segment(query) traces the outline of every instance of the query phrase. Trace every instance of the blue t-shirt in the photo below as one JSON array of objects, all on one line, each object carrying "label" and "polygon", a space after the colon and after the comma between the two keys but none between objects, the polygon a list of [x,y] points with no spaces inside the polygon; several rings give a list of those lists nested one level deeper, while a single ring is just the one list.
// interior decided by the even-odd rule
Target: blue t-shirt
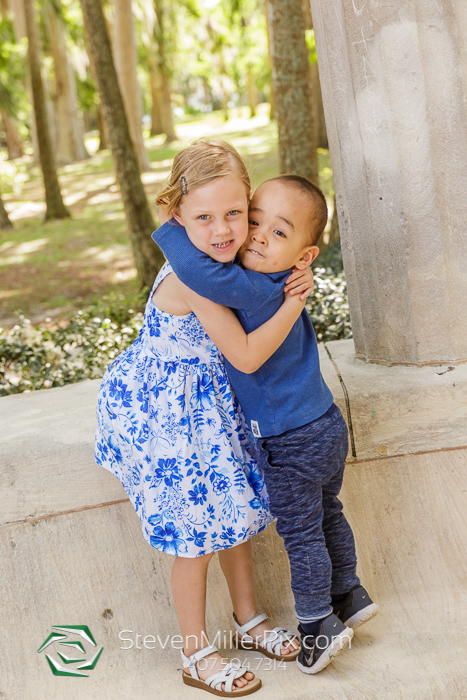
[{"label": "blue t-shirt", "polygon": [[[302,426],[318,418],[328,410],[334,399],[321,374],[316,337],[308,313],[304,309],[286,339],[271,357],[254,373],[246,374],[238,370],[225,359],[229,379],[254,437],[268,437],[278,435],[290,429]],[[284,284],[291,270],[267,274],[246,270],[234,263],[223,264],[214,260],[194,246],[189,239],[184,228],[175,223],[167,222],[152,234],[152,238],[161,248],[179,279],[196,293],[215,302],[233,308],[247,334],[252,332],[272,317],[284,302]]]}]

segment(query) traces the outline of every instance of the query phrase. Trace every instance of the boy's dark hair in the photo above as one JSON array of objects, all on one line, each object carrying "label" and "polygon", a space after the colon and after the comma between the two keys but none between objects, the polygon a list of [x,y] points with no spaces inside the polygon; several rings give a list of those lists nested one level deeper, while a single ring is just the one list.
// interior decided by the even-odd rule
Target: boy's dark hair
[{"label": "boy's dark hair", "polygon": [[310,207],[308,245],[316,245],[327,224],[328,218],[328,211],[325,196],[321,190],[306,178],[298,175],[289,174],[287,175],[281,175],[268,181],[280,181],[291,186],[305,194],[309,201]]}]

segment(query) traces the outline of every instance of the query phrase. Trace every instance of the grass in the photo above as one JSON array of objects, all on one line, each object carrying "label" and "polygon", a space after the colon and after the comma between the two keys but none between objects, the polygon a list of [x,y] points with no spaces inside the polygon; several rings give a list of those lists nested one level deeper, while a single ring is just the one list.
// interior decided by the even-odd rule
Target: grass
[{"label": "grass", "polygon": [[[41,172],[37,166],[32,167],[27,158],[12,163],[0,162],[0,184],[4,201],[14,225],[14,230],[0,231],[0,326],[7,328],[16,323],[16,313],[20,310],[35,323],[49,317],[59,318],[94,301],[112,291],[118,291],[130,300],[138,293],[136,277],[120,194],[116,184],[110,151],[101,151],[87,160],[60,168],[59,175],[62,194],[72,216],[71,220],[61,220],[44,223],[45,206]],[[177,125],[178,140],[167,146],[163,146],[163,137],[147,138],[146,143],[152,169],[142,176],[149,203],[153,202],[161,183],[169,174],[173,158],[177,152],[194,139],[204,135],[226,138],[237,148],[248,164],[254,186],[279,173],[276,123],[270,122],[266,114],[267,105],[263,105],[257,117],[249,119],[244,109],[232,110],[232,118],[225,122],[221,112],[199,117],[188,117]],[[326,194],[330,195],[333,185],[328,153],[320,151],[321,184]],[[87,141],[90,152],[97,147],[97,139],[91,135]],[[157,208],[152,204],[154,218],[157,224]]]}]

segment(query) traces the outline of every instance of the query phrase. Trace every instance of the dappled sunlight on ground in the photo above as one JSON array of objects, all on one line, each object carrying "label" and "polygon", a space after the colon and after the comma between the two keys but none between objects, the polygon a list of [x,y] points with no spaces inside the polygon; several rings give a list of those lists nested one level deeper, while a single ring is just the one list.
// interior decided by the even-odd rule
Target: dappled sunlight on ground
[{"label": "dappled sunlight on ground", "polygon": [[0,246],[0,253],[2,253],[2,260],[0,264],[15,264],[24,262],[27,255],[37,251],[49,242],[49,238],[45,238],[41,239],[32,240],[16,245],[15,245],[13,241],[8,241],[1,245]]},{"label": "dappled sunlight on ground", "polygon": [[103,192],[88,198],[87,204],[90,205],[99,204],[111,201],[120,201],[120,193]]},{"label": "dappled sunlight on ground", "polygon": [[[11,290],[0,290],[0,299],[5,299],[13,297],[19,293],[19,290],[13,290],[9,289]],[[24,291],[24,290],[25,289],[21,290]]]},{"label": "dappled sunlight on ground", "polygon": [[[59,180],[65,203],[71,214],[71,219],[44,222],[45,208],[42,175],[38,166],[33,166],[31,154],[8,163],[0,152],[2,182],[11,182],[1,193],[13,224],[15,229],[0,231],[0,326],[8,327],[16,322],[15,313],[19,308],[36,323],[46,316],[57,316],[89,304],[97,297],[118,289],[129,298],[138,292],[135,268],[119,188],[116,183],[112,158],[109,150],[97,152],[98,135],[93,131],[85,141],[91,158],[59,168]],[[162,182],[168,177],[175,154],[193,140],[202,136],[227,139],[236,147],[247,162],[254,186],[278,173],[277,135],[276,124],[268,122],[269,105],[260,105],[257,116],[250,120],[248,108],[231,110],[229,121],[224,121],[222,112],[187,118],[176,126],[178,141],[166,145],[164,135],[145,139],[152,170],[141,175],[156,225],[157,211],[154,201]],[[321,155],[325,189],[332,187],[327,151]]]},{"label": "dappled sunlight on ground", "polygon": [[28,218],[34,218],[38,216],[45,216],[46,207],[44,202],[25,201],[9,202],[4,195],[5,199],[5,207],[9,215],[10,220],[13,222]]}]

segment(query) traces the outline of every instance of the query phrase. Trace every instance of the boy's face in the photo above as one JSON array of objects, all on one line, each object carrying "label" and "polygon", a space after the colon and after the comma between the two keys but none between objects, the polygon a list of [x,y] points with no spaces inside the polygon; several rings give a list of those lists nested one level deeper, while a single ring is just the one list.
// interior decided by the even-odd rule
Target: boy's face
[{"label": "boy's face", "polygon": [[270,273],[284,271],[294,267],[301,269],[308,267],[318,254],[319,248],[308,245],[309,235],[309,212],[305,196],[293,187],[278,181],[270,181],[262,184],[256,191],[250,203],[249,214],[249,231],[247,239],[237,254],[244,268],[264,273]]}]

